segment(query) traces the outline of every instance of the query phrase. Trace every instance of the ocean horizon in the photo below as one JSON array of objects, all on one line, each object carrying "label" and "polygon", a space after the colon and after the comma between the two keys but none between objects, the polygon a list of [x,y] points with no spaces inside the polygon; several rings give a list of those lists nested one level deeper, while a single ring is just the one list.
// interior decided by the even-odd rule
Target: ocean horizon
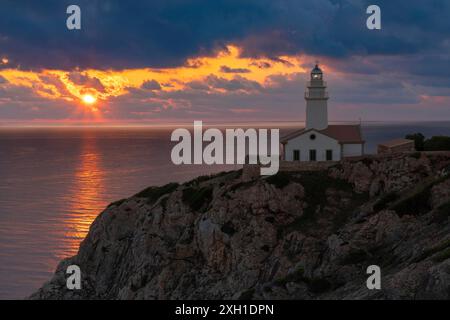
[{"label": "ocean horizon", "polygon": [[[0,299],[20,299],[28,296],[50,278],[60,260],[75,255],[93,220],[109,203],[131,196],[149,186],[165,184],[171,182],[185,182],[198,176],[237,169],[241,166],[225,165],[191,165],[175,166],[170,159],[171,144],[170,135],[173,128],[133,127],[0,127],[0,284]],[[428,137],[436,135],[450,135],[450,122],[416,122],[400,123],[372,122],[362,124],[363,135],[366,142],[366,153],[375,153],[377,144],[387,140],[402,137],[409,133],[421,132]],[[280,126],[283,134],[295,129],[290,121],[290,125]],[[205,121],[206,126],[215,124]]]}]

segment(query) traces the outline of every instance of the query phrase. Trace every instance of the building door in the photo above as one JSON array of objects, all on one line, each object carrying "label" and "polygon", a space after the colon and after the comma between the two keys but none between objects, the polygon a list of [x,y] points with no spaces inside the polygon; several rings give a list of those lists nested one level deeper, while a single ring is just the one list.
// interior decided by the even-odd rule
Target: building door
[{"label": "building door", "polygon": [[332,161],[333,159],[333,150],[326,150],[326,160],[328,161]]},{"label": "building door", "polygon": [[310,150],[310,161],[316,161],[316,151],[317,150],[314,149]]},{"label": "building door", "polygon": [[300,161],[300,150],[294,150],[293,153],[293,160],[296,161]]}]

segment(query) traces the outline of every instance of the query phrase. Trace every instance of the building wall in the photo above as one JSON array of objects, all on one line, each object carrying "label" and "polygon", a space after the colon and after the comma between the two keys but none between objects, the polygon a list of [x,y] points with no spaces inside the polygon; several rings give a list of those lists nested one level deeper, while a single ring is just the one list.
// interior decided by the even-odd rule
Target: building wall
[{"label": "building wall", "polygon": [[[326,150],[333,150],[333,161],[339,161],[341,158],[341,145],[337,141],[314,130],[292,139],[288,141],[285,145],[284,149],[285,161],[295,161],[293,156],[294,150],[300,150],[300,161],[310,161],[309,156],[309,150],[314,149],[316,150],[316,161],[326,161]],[[313,133],[316,137],[313,141],[309,138]]]},{"label": "building wall", "polygon": [[343,157],[359,156],[363,155],[364,149],[363,144],[344,144],[343,147]]}]

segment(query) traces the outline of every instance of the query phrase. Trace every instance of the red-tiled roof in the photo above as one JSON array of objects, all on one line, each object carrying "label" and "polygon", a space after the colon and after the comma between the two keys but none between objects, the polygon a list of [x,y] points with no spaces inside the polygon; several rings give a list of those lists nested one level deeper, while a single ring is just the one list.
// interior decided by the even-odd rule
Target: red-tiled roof
[{"label": "red-tiled roof", "polygon": [[314,130],[336,140],[341,144],[348,143],[364,143],[362,137],[360,125],[329,125],[326,129],[322,130],[311,129],[307,130],[303,129],[293,132],[285,136],[281,140],[283,144],[290,140],[312,130]]}]

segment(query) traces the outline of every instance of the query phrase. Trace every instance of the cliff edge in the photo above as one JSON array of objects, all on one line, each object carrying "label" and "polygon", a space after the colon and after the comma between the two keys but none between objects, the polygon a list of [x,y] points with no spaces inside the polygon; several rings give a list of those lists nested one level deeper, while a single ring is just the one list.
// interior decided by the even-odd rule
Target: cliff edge
[{"label": "cliff edge", "polygon": [[[450,299],[450,153],[413,153],[388,156],[371,156],[355,160],[346,160],[325,170],[313,172],[281,172],[274,176],[247,179],[238,171],[198,178],[185,184],[171,184],[161,187],[151,187],[130,198],[113,203],[100,214],[92,225],[76,256],[63,260],[59,265],[52,279],[32,295],[30,299]],[[78,265],[82,273],[82,289],[73,291],[66,288],[66,270],[69,265]],[[381,290],[368,290],[366,269],[370,264],[381,267]]]}]

